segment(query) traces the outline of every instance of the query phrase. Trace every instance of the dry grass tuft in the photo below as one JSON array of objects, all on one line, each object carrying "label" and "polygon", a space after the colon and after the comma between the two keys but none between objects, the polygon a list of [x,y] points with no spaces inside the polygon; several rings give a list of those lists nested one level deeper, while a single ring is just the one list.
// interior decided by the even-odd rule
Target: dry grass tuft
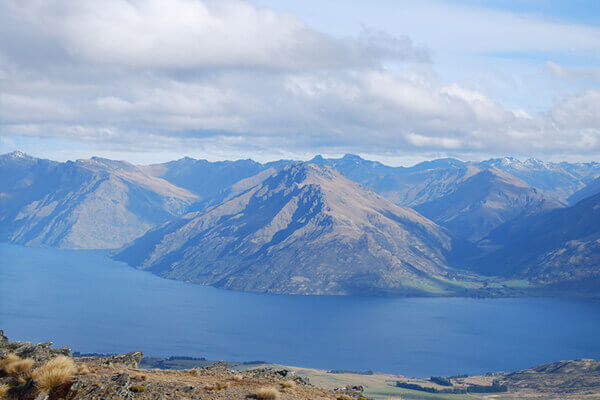
[{"label": "dry grass tuft", "polygon": [[4,398],[7,397],[8,391],[10,390],[10,386],[7,384],[0,384],[0,398]]},{"label": "dry grass tuft", "polygon": [[77,372],[77,368],[71,358],[64,356],[59,356],[45,362],[42,366],[34,370],[32,376],[38,389],[45,391],[50,391],[56,387],[70,380]]},{"label": "dry grass tuft", "polygon": [[78,367],[77,375],[87,375],[91,372],[86,364],[83,364]]},{"label": "dry grass tuft", "polygon": [[350,396],[345,394],[342,394],[337,396],[337,400],[352,400],[354,399]]},{"label": "dry grass tuft", "polygon": [[14,354],[10,353],[4,357],[0,358],[0,370],[5,370],[5,369],[7,365],[16,361],[20,360],[20,357],[19,357]]},{"label": "dry grass tuft", "polygon": [[238,374],[237,374],[232,377],[232,380],[239,382],[243,380],[243,376]]},{"label": "dry grass tuft", "polygon": [[18,359],[5,365],[4,370],[7,374],[16,377],[28,377],[31,373],[34,364],[34,360],[30,359]]},{"label": "dry grass tuft", "polygon": [[131,387],[130,390],[135,393],[141,393],[145,391],[146,389],[146,387],[141,385],[135,385]]},{"label": "dry grass tuft", "polygon": [[135,380],[146,381],[148,378],[149,377],[145,374],[139,374],[134,377]]},{"label": "dry grass tuft", "polygon": [[262,388],[257,391],[256,396],[259,400],[277,400],[279,397],[279,392],[277,389],[273,388]]},{"label": "dry grass tuft", "polygon": [[219,382],[215,382],[214,384],[206,384],[203,388],[208,391],[218,391],[227,388],[228,386],[227,384]]},{"label": "dry grass tuft", "polygon": [[287,381],[285,381],[282,383],[282,387],[285,388],[292,388],[296,387],[296,382],[291,380]]},{"label": "dry grass tuft", "polygon": [[195,368],[189,370],[189,374],[193,376],[198,376],[199,374],[199,369]]}]

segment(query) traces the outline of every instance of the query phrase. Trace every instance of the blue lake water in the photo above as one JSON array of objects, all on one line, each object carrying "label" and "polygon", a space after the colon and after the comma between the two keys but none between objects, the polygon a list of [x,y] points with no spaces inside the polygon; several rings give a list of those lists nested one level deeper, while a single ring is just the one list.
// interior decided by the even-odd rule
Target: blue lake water
[{"label": "blue lake water", "polygon": [[445,375],[519,369],[545,362],[579,358],[600,358],[600,302],[554,299],[386,298],[317,296],[285,296],[234,292],[162,279],[111,260],[102,251],[73,251],[30,248],[0,243],[0,326],[12,340],[53,341],[57,345],[66,345],[77,351],[110,353],[143,350],[148,356],[182,355],[241,361],[264,360],[290,365],[331,369],[371,370],[417,376]]}]

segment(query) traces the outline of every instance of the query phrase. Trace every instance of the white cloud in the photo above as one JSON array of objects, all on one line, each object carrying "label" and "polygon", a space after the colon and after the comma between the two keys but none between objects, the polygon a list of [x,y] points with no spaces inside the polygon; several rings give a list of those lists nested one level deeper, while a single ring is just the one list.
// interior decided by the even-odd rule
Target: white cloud
[{"label": "white cloud", "polygon": [[335,38],[312,30],[293,15],[255,7],[245,1],[231,0],[131,0],[106,0],[102,1],[86,0],[67,2],[58,0],[40,1],[27,0],[20,2],[5,2],[4,11],[12,14],[54,40],[74,58],[94,63],[134,67],[171,68],[224,67],[254,67],[292,69],[353,67],[378,64],[382,59],[428,61],[428,53],[412,44],[408,38],[393,38],[381,33],[365,32],[356,38]]},{"label": "white cloud", "polygon": [[[120,0],[64,2],[56,0],[15,2],[0,0],[0,34],[7,39],[0,42],[0,135],[56,138],[104,145],[114,151],[154,151],[171,148],[190,153],[195,149],[231,153],[346,152],[381,154],[396,151],[429,154],[440,152],[459,154],[483,152],[522,154],[600,154],[600,93],[592,88],[562,101],[546,113],[528,113],[522,109],[510,110],[483,92],[460,84],[441,84],[428,62],[429,54],[406,37],[394,38],[382,32],[365,31],[357,37],[338,38],[315,31],[295,16],[261,8],[236,0],[208,1],[192,0]],[[531,29],[550,33],[548,25],[535,25]],[[417,61],[390,66],[387,61]]]},{"label": "white cloud", "polygon": [[559,78],[569,80],[579,80],[600,81],[600,68],[566,68],[556,63],[549,61],[546,65],[547,70],[553,75]]},{"label": "white cloud", "polygon": [[553,122],[563,129],[579,129],[596,131],[598,136],[600,136],[600,90],[589,89],[578,95],[569,97],[552,109],[551,114]]}]

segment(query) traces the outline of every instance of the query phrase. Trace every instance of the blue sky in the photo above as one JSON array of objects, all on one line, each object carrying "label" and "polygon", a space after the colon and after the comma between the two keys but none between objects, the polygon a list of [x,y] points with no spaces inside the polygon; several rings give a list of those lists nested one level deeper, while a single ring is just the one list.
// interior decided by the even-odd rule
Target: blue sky
[{"label": "blue sky", "polygon": [[55,0],[46,2],[0,0],[0,153],[19,149],[48,158],[69,159],[98,155],[147,163],[188,156],[216,159],[250,157],[260,160],[283,158],[311,158],[315,153],[335,156],[350,152],[398,165],[438,157],[477,159],[506,155],[557,160],[597,160],[600,153],[600,1],[376,1],[338,0],[322,1],[228,0],[106,0],[101,8],[96,1],[71,2]]}]

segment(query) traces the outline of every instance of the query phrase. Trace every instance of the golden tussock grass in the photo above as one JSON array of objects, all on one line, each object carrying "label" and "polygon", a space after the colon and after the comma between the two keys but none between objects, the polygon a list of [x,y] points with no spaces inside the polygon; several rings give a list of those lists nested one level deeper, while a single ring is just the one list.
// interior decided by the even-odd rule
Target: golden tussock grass
[{"label": "golden tussock grass", "polygon": [[4,370],[7,374],[16,377],[28,377],[35,362],[31,359],[19,359],[5,365]]},{"label": "golden tussock grass", "polygon": [[0,358],[0,370],[4,370],[7,365],[16,361],[20,360],[20,357],[19,357],[14,354],[10,353],[4,357]]},{"label": "golden tussock grass", "polygon": [[141,385],[135,385],[131,387],[130,390],[135,393],[141,393],[145,391],[146,389],[146,387]]},{"label": "golden tussock grass", "polygon": [[34,370],[32,376],[38,389],[45,391],[50,391],[56,387],[70,380],[77,372],[77,368],[71,358],[64,356],[59,356],[45,362],[43,365]]},{"label": "golden tussock grass", "polygon": [[135,380],[146,381],[148,378],[148,376],[144,374],[140,374],[135,376],[134,377]]},{"label": "golden tussock grass", "polygon": [[227,388],[228,386],[227,384],[219,382],[215,382],[214,384],[208,384],[203,387],[205,390],[210,391],[218,391]]},{"label": "golden tussock grass", "polygon": [[0,398],[3,398],[7,396],[9,389],[10,391],[10,386],[7,384],[0,384]]},{"label": "golden tussock grass", "polygon": [[337,400],[353,400],[353,398],[348,395],[344,394],[342,394],[337,396]]},{"label": "golden tussock grass", "polygon": [[282,387],[285,388],[292,388],[296,387],[296,383],[297,382],[289,380],[291,381],[285,381],[282,383]]},{"label": "golden tussock grass", "polygon": [[77,370],[77,374],[80,375],[87,375],[91,372],[86,364],[81,364],[83,365],[78,366]]},{"label": "golden tussock grass", "polygon": [[279,392],[277,389],[273,388],[262,388],[257,391],[256,396],[259,400],[277,400],[279,397]]}]

